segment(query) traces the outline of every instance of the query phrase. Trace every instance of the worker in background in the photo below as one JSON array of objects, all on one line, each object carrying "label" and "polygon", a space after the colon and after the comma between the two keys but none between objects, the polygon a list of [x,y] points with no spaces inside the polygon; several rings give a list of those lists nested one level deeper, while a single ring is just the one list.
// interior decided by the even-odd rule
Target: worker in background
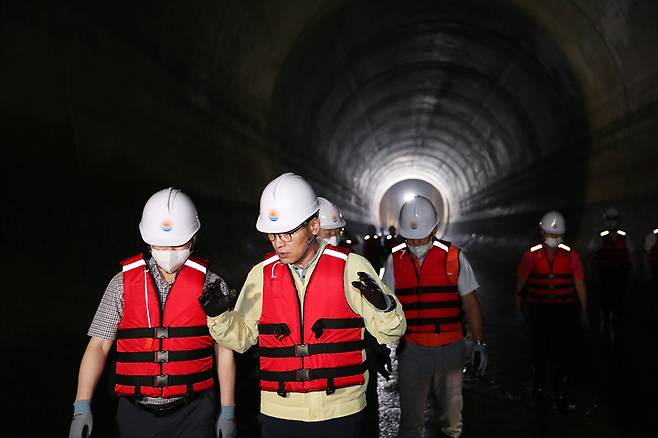
[{"label": "worker in background", "polygon": [[459,437],[462,433],[462,389],[466,350],[462,320],[462,310],[465,315],[472,338],[471,364],[477,373],[482,374],[486,371],[488,360],[479,300],[475,291],[479,286],[465,254],[457,247],[449,242],[434,239],[440,222],[435,208],[429,200],[419,195],[403,204],[399,214],[400,233],[406,242],[393,248],[387,260],[383,280],[388,287],[393,288],[403,307],[407,323],[407,332],[397,347],[401,414],[399,438],[416,438],[422,435],[427,401],[430,389],[433,384],[440,411],[436,415],[440,422],[440,432],[446,437]]},{"label": "worker in background", "polygon": [[543,242],[534,245],[525,251],[517,271],[517,282],[515,290],[515,308],[519,327],[524,325],[523,301],[526,300],[531,329],[532,360],[534,371],[534,384],[531,396],[536,403],[545,400],[545,384],[550,352],[553,347],[556,353],[554,383],[554,393],[557,407],[560,412],[567,413],[569,409],[568,390],[572,367],[572,360],[580,333],[579,323],[583,329],[589,329],[589,320],[587,312],[587,297],[584,279],[584,272],[580,258],[576,251],[563,243],[563,236],[566,230],[564,217],[558,211],[550,211],[544,215],[539,223]]},{"label": "worker in background", "polygon": [[313,189],[301,176],[286,172],[272,181],[263,190],[256,227],[271,243],[273,250],[250,271],[233,309],[233,301],[223,295],[211,292],[201,298],[212,336],[219,344],[238,352],[243,352],[258,343],[260,357],[261,421],[263,438],[330,436],[345,438],[360,438],[365,415],[367,383],[370,377],[366,360],[364,328],[383,344],[397,341],[406,328],[404,315],[397,299],[378,278],[375,271],[364,257],[335,248],[317,237],[320,231],[319,202]]},{"label": "worker in background", "polygon": [[393,247],[395,247],[404,242],[404,238],[398,234],[395,226],[391,225],[388,229],[388,233],[384,239],[384,245],[386,258],[390,254]]},{"label": "worker in background", "polygon": [[588,246],[588,252],[590,256],[590,267],[598,280],[595,310],[600,314],[600,332],[614,347],[619,344],[620,325],[623,312],[623,304],[630,279],[635,270],[634,257],[634,246],[628,235],[621,227],[621,218],[619,212],[614,208],[609,208],[603,215],[605,228],[592,238]]},{"label": "worker in background", "polygon": [[[375,338],[366,331],[365,336],[369,375],[371,377],[368,382],[366,393],[367,400],[365,425],[361,437],[375,438],[379,437],[379,408],[377,388],[377,372],[388,380],[392,367],[389,348],[385,345],[379,344]],[[323,197],[318,197],[320,208],[319,212],[320,230],[318,236],[331,245],[338,246],[338,239],[342,234],[342,229],[346,226],[346,222],[342,215],[335,205]],[[348,253],[352,250],[345,248]]]},{"label": "worker in background", "polygon": [[381,237],[377,232],[375,225],[369,225],[367,229],[367,233],[364,237],[363,248],[363,255],[371,264],[377,273],[379,273],[384,264],[384,248],[381,242]]},{"label": "worker in background", "polygon": [[[231,438],[236,436],[234,413],[235,362],[233,352],[214,343],[206,325],[206,316],[198,302],[203,286],[213,288],[219,294],[228,294],[226,283],[216,274],[208,270],[206,260],[191,256],[200,226],[196,208],[190,198],[179,190],[169,188],[157,192],[146,202],[139,227],[143,241],[149,246],[150,255],[138,254],[121,262],[121,271],[112,278],[103,296],[88,333],[90,339],[80,365],[73,417],[69,438],[80,438],[92,435],[93,423],[91,400],[106,364],[108,355],[116,341],[115,393],[119,398],[117,414],[118,433],[122,437],[180,436],[205,438],[216,437]],[[221,409],[217,406],[213,353],[219,380]]]}]

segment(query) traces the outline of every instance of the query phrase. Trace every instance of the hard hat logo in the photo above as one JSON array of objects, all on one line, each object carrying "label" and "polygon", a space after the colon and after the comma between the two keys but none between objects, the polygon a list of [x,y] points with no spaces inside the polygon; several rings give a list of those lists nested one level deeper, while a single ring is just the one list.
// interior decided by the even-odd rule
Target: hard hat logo
[{"label": "hard hat logo", "polygon": [[418,226],[416,222],[411,222],[410,224],[410,228],[415,230],[415,228],[416,230]]},{"label": "hard hat logo", "polygon": [[173,227],[172,223],[168,220],[166,220],[161,223],[161,227],[162,231],[166,232],[170,232],[171,231]]},{"label": "hard hat logo", "polygon": [[275,210],[271,210],[268,215],[268,217],[270,221],[275,222],[279,219],[278,212]]},{"label": "hard hat logo", "polygon": [[335,215],[332,216],[332,221],[335,222],[337,222],[337,216]]}]

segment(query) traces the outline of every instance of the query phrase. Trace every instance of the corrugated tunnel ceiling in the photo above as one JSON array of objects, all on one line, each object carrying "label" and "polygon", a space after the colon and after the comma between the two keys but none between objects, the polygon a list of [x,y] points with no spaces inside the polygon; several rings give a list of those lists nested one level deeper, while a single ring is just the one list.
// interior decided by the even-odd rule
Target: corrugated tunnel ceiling
[{"label": "corrugated tunnel ceiling", "polygon": [[[522,11],[509,5],[469,7],[467,2],[416,2],[411,6],[355,3],[333,10],[307,27],[295,45],[278,80],[272,114],[278,140],[298,152],[301,167],[313,162],[328,179],[343,182],[332,196],[355,216],[379,224],[379,204],[386,190],[401,180],[421,179],[435,186],[445,198],[453,220],[472,209],[471,200],[497,183],[565,147],[580,148],[587,131],[582,96],[568,62],[551,36]],[[599,65],[609,62],[598,59]]]}]

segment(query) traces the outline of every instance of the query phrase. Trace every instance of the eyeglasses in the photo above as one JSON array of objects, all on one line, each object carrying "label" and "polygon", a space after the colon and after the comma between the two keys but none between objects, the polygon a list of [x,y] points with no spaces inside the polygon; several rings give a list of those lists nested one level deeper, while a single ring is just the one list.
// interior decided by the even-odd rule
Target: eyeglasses
[{"label": "eyeglasses", "polygon": [[267,239],[273,242],[278,237],[282,242],[287,243],[293,240],[293,235],[298,231],[307,225],[308,221],[304,221],[304,222],[292,230],[287,232],[279,233],[266,233]]}]

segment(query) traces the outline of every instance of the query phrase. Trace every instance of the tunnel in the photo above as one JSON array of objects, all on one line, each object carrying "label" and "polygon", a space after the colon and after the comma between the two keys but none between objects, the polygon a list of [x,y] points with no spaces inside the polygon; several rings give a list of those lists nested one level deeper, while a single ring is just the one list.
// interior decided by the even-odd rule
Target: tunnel
[{"label": "tunnel", "polygon": [[[207,0],[189,3],[145,1],[141,2],[11,1],[2,3],[2,94],[4,199],[2,238],[5,245],[4,345],[10,359],[2,362],[12,382],[4,403],[13,405],[21,436],[36,436],[24,430],[41,427],[61,435],[68,429],[79,363],[90,322],[108,281],[119,269],[118,261],[145,248],[136,227],[145,201],[154,191],[173,185],[193,197],[202,222],[197,251],[238,291],[249,269],[261,259],[270,245],[255,228],[260,193],[271,179],[289,170],[305,177],[320,195],[334,202],[347,220],[346,232],[362,237],[369,224],[387,233],[406,194],[424,194],[433,200],[441,218],[437,237],[456,243],[468,254],[477,273],[494,368],[488,381],[466,387],[465,428],[467,436],[569,436],[569,427],[586,435],[618,436],[658,429],[655,418],[656,358],[655,337],[656,309],[641,269],[627,296],[629,343],[627,351],[630,381],[609,378],[592,341],[584,351],[581,411],[562,427],[552,426],[551,416],[538,418],[520,397],[528,372],[526,338],[510,326],[514,274],[523,250],[539,239],[538,223],[542,213],[556,208],[567,217],[567,242],[585,256],[589,240],[603,228],[601,216],[610,206],[618,209],[641,262],[644,238],[658,223],[658,4],[650,0],[530,0],[409,0],[317,0],[257,1]],[[110,376],[102,380],[96,405],[109,412],[98,418],[98,437],[112,428]],[[244,354],[239,402],[252,406],[253,356]],[[620,396],[651,401],[623,406]],[[257,436],[247,425],[242,436]]]}]

